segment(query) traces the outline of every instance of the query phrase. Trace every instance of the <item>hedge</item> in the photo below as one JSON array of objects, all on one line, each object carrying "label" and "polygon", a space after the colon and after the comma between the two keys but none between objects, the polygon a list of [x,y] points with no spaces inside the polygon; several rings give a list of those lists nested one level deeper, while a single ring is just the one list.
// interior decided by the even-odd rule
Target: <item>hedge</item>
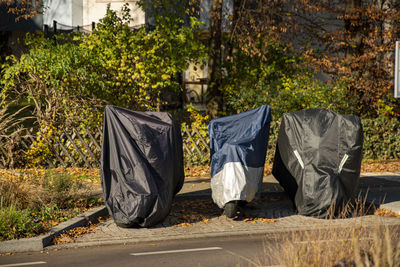
[{"label": "hedge", "polygon": [[364,134],[363,157],[365,159],[379,160],[396,159],[400,159],[400,122],[398,118],[388,118],[384,116],[380,116],[376,118],[362,118],[362,122]]}]

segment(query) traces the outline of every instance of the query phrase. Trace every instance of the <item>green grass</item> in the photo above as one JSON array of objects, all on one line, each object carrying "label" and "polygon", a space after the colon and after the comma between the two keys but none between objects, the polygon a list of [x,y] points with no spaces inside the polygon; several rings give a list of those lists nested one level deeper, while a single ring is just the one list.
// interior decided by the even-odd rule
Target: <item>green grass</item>
[{"label": "green grass", "polygon": [[43,232],[44,228],[42,224],[35,222],[35,217],[32,216],[30,210],[19,210],[14,206],[11,206],[0,209],[0,240],[2,241],[12,239],[35,236]]}]

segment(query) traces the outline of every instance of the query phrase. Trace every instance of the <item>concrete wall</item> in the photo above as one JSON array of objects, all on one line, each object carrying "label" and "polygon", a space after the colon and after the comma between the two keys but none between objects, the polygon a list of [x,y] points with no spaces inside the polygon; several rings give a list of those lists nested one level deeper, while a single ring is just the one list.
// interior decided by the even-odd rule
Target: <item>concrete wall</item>
[{"label": "concrete wall", "polygon": [[43,23],[49,25],[51,28],[53,25],[53,21],[57,21],[57,29],[67,29],[74,26],[82,25],[82,21],[73,21],[73,12],[83,12],[78,9],[83,5],[79,5],[79,1],[83,0],[43,0],[44,6],[43,19]]},{"label": "concrete wall", "polygon": [[72,0],[72,8],[71,6],[72,12],[72,25],[75,26],[79,25],[79,26],[83,25],[83,0]]},{"label": "concrete wall", "polygon": [[45,6],[45,10],[43,16],[43,23],[53,27],[53,20],[57,21],[57,29],[69,29],[72,27],[80,26],[87,30],[91,29],[92,22],[98,23],[100,19],[104,17],[106,13],[107,5],[110,4],[111,9],[115,10],[119,13],[123,5],[127,2],[130,6],[132,19],[131,26],[141,25],[145,23],[145,14],[136,4],[136,0],[81,0],[45,0],[44,4]]},{"label": "concrete wall", "polygon": [[122,6],[126,3],[128,3],[131,10],[132,21],[129,26],[136,26],[141,25],[145,23],[145,15],[143,11],[136,5],[137,0],[124,0],[126,1],[120,0],[119,1],[113,0],[83,0],[83,25],[88,25],[93,22],[98,23],[100,19],[104,17],[106,13],[107,6],[109,3],[112,10],[120,11]]}]

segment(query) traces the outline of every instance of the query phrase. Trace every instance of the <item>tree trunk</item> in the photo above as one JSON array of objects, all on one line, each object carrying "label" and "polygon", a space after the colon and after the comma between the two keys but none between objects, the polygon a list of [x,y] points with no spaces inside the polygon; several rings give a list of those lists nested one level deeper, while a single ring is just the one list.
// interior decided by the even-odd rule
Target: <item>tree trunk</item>
[{"label": "tree trunk", "polygon": [[222,109],[222,93],[220,89],[222,78],[221,68],[222,62],[221,43],[222,45],[222,8],[223,0],[211,0],[210,23],[210,37],[209,41],[210,53],[210,57],[208,63],[208,79],[207,102],[207,111],[212,119],[213,118],[217,117],[218,112]]},{"label": "tree trunk", "polygon": [[[351,47],[348,48],[346,52],[346,56],[351,57],[357,54],[360,55],[363,53],[362,40],[363,36],[362,35],[363,25],[361,25],[359,21],[356,21],[352,19],[345,19],[344,21],[346,30],[351,33],[350,39],[347,41],[351,43]],[[345,12],[347,15],[352,16],[353,14],[357,9],[357,8],[361,7],[362,1],[360,0],[346,0],[346,3]]]}]

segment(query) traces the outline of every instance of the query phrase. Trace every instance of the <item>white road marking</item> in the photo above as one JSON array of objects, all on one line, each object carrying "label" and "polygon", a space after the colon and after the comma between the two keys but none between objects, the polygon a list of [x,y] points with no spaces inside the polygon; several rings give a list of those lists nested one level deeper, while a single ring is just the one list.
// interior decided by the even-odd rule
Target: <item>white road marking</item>
[{"label": "white road marking", "polygon": [[174,250],[158,251],[146,252],[136,253],[132,253],[129,255],[136,256],[150,255],[161,254],[180,253],[191,252],[203,251],[216,250],[220,250],[223,248],[219,247],[207,247],[205,248],[200,248],[188,249]]},{"label": "white road marking", "polygon": [[37,262],[32,262],[20,263],[10,264],[0,265],[0,267],[9,267],[22,266],[37,265],[41,264],[45,264],[47,263],[43,261],[39,261]]}]

